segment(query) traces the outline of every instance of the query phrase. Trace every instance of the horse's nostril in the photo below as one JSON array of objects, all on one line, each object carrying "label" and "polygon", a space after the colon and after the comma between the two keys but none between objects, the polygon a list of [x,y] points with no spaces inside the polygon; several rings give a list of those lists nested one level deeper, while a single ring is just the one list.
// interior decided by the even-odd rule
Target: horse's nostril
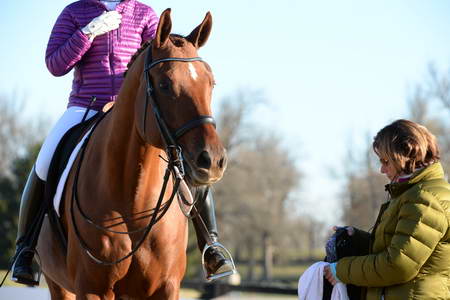
[{"label": "horse's nostril", "polygon": [[224,157],[218,161],[218,166],[221,170],[222,169],[225,167],[226,163],[226,157]]},{"label": "horse's nostril", "polygon": [[210,169],[211,165],[211,159],[209,153],[206,151],[202,151],[198,157],[197,162],[198,167],[208,169]]}]

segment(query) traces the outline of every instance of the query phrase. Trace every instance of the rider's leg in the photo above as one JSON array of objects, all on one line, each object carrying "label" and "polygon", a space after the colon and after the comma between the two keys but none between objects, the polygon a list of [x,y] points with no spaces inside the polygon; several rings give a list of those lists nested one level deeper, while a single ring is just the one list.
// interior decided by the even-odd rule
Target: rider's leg
[{"label": "rider's leg", "polygon": [[[208,189],[200,189],[195,193],[196,207],[199,213],[200,219],[198,216],[193,218],[193,222],[196,233],[199,248],[202,252],[206,245],[207,247],[207,242],[217,243],[218,239],[218,232],[215,214],[215,209],[214,202],[211,191]],[[207,279],[222,275],[227,276],[235,272],[234,266],[231,260],[222,251],[224,250],[219,247],[209,247],[205,254],[205,268],[207,272]],[[207,191],[208,195],[204,195]],[[204,229],[206,226],[207,232]]]},{"label": "rider's leg", "polygon": [[[48,170],[53,154],[59,142],[64,134],[72,127],[81,121],[86,109],[81,107],[70,107],[59,119],[46,139],[40,151],[35,165],[31,171],[26,184],[22,195],[19,216],[19,224],[16,242],[16,259],[13,268],[12,280],[21,283],[29,285],[38,284],[34,279],[33,272],[31,266],[34,254],[34,247],[29,240],[24,238],[27,232],[33,230],[40,231],[41,223],[33,224],[40,209],[43,202],[45,183],[47,178]],[[88,118],[92,117],[97,111],[92,111],[88,113]]]},{"label": "rider's leg", "polygon": [[40,229],[35,227],[40,225],[35,223],[36,217],[40,209],[43,198],[45,186],[45,181],[39,178],[35,171],[35,167],[33,167],[29,175],[22,195],[20,207],[18,229],[16,243],[16,254],[17,258],[13,267],[12,280],[21,283],[29,285],[33,285],[37,284],[34,279],[33,272],[31,267],[34,254],[30,240],[24,239],[27,233],[32,230],[38,230]]}]

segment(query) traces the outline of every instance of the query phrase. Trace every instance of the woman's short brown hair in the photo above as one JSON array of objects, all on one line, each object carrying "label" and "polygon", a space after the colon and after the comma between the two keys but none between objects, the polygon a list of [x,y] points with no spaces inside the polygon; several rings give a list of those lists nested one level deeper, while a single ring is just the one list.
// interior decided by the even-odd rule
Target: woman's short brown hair
[{"label": "woman's short brown hair", "polygon": [[394,166],[399,173],[409,174],[414,172],[417,168],[421,168],[439,160],[439,148],[437,144],[436,137],[425,127],[409,120],[399,119],[380,130],[374,138],[373,145],[373,149],[380,159],[387,160]]}]

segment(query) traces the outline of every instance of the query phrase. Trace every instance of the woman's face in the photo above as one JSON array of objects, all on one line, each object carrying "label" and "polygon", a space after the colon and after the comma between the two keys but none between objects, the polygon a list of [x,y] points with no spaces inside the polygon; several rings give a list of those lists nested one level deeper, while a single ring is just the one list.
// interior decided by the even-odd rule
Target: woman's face
[{"label": "woman's face", "polygon": [[386,175],[389,179],[390,181],[394,181],[398,176],[399,175],[397,171],[393,165],[388,159],[380,158],[379,159],[381,164],[380,171],[381,173]]}]

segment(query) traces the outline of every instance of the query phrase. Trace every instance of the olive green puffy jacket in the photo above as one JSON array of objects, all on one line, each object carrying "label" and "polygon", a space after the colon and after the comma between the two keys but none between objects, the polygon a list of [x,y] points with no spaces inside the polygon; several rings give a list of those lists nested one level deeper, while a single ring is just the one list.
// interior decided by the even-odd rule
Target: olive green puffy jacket
[{"label": "olive green puffy jacket", "polygon": [[339,260],[336,267],[338,278],[345,283],[368,287],[366,300],[380,299],[383,294],[385,300],[404,299],[450,299],[450,185],[444,178],[444,173],[440,163],[435,163],[420,171],[406,182],[397,183],[386,185],[392,199],[383,205],[371,236],[372,243],[369,255],[349,257]]}]

